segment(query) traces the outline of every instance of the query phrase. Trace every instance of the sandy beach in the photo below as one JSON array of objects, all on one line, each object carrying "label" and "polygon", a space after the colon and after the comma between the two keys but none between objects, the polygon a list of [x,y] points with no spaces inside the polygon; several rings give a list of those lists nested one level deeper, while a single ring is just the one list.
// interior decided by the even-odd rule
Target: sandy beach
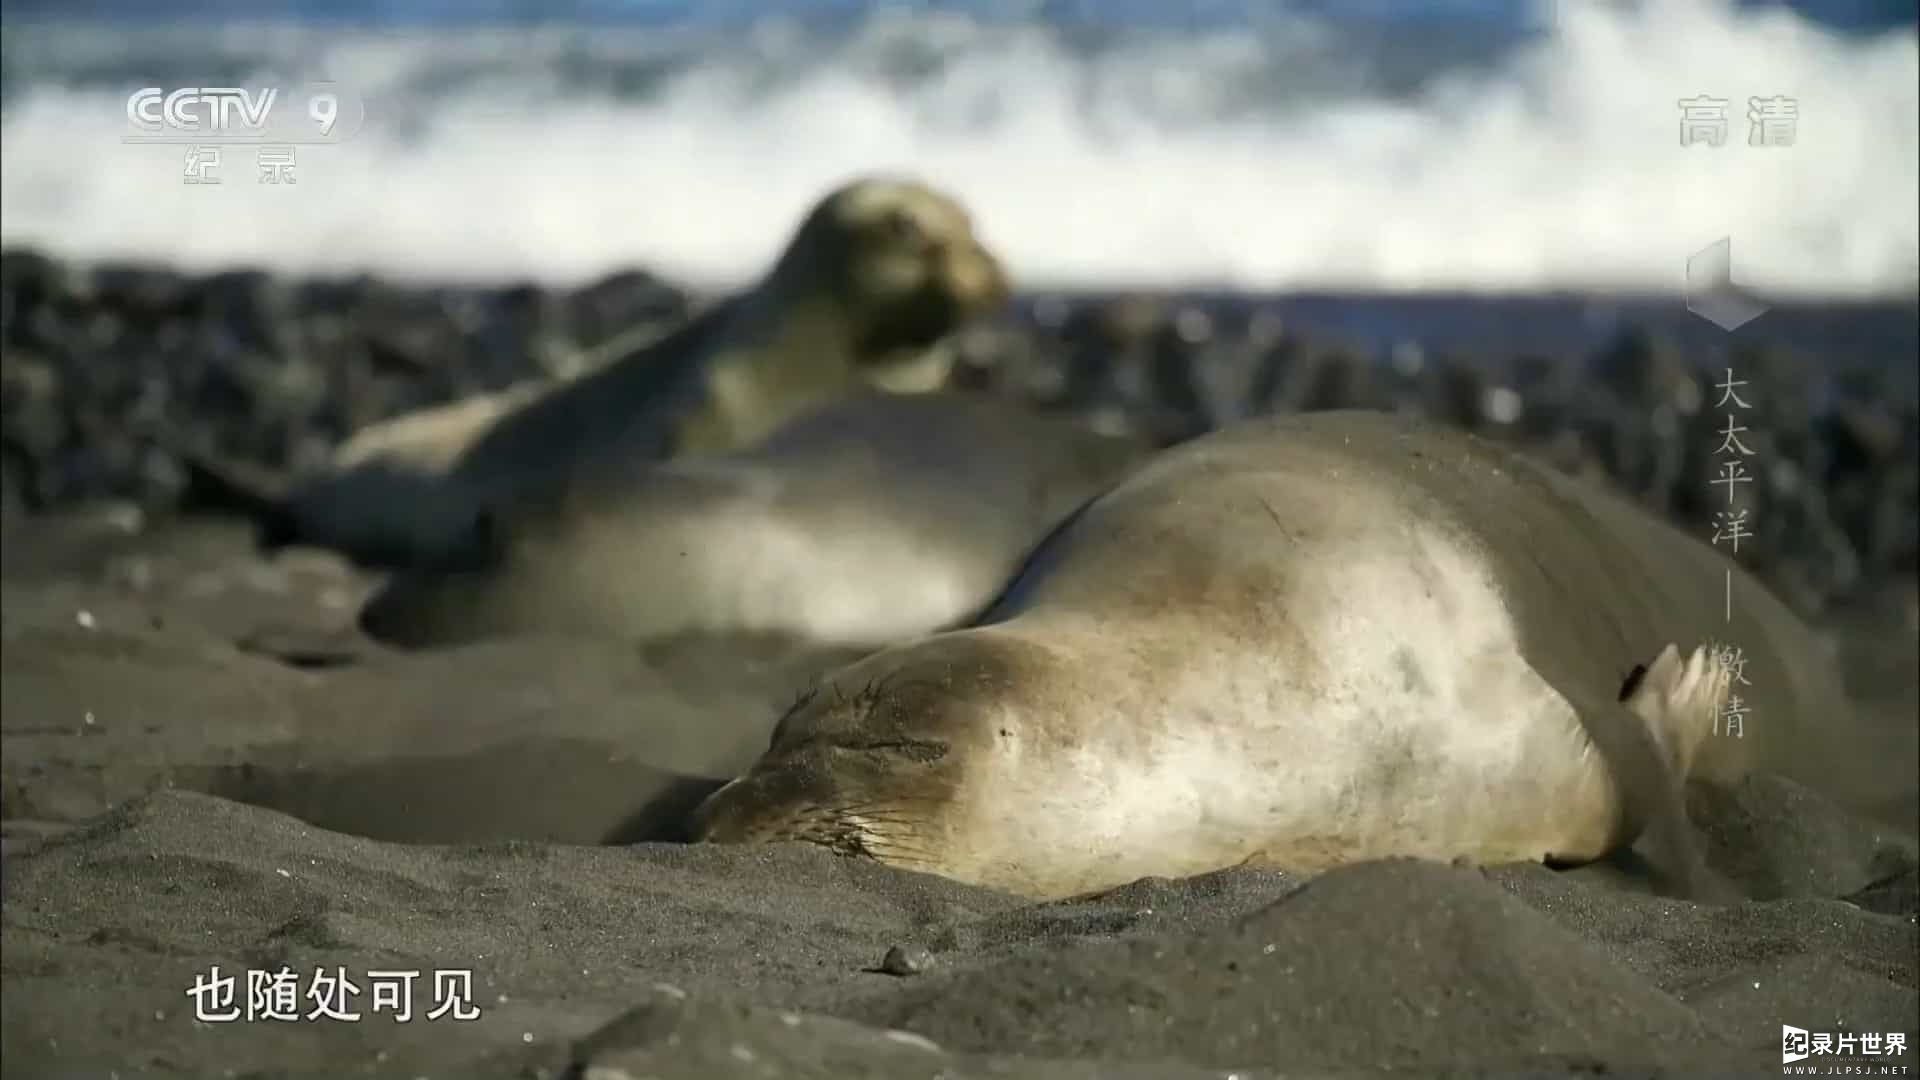
[{"label": "sandy beach", "polygon": [[[102,538],[75,523],[56,547],[144,554],[156,568],[144,596],[98,584],[100,566],[8,576],[5,599],[5,1071],[8,1076],[1154,1077],[1551,1074],[1750,1075],[1778,1064],[1780,1029],[1916,1034],[1916,850],[1911,834],[1846,814],[1789,783],[1758,777],[1735,791],[1694,791],[1693,813],[1714,865],[1751,899],[1720,908],[1649,897],[1603,865],[1563,874],[1532,866],[1484,870],[1398,861],[1361,864],[1304,883],[1280,871],[1232,870],[1183,881],[1147,880],[1095,897],[1043,904],[799,848],[692,847],[665,840],[674,807],[758,749],[704,741],[721,711],[767,718],[820,658],[711,642],[649,653],[589,641],[517,642],[403,657],[339,634],[332,653],[235,644],[238,625],[274,626],[282,645],[326,630],[353,576],[254,557],[235,528]],[[1855,635],[1855,678],[1881,679],[1883,723],[1912,746],[1913,689],[1885,685],[1899,643],[1866,629]],[[410,1021],[374,1009],[372,972],[420,972]],[[271,995],[249,996],[247,971],[297,976],[297,1021],[267,1018]],[[310,1018],[340,973],[360,992],[334,1003],[360,1020]],[[230,999],[188,995],[216,971],[235,981]],[[438,992],[434,972],[468,972],[471,997]]]}]

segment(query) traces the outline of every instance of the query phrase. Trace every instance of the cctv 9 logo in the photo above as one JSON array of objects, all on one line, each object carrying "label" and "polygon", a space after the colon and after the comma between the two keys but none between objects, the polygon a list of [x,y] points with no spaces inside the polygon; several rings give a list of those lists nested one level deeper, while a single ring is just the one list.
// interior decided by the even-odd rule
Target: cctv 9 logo
[{"label": "cctv 9 logo", "polygon": [[365,121],[365,104],[357,93],[337,83],[316,81],[282,88],[188,87],[166,91],[158,87],[143,88],[130,95],[125,108],[131,131],[122,141],[203,144],[238,143],[321,144],[341,142],[355,134]]}]

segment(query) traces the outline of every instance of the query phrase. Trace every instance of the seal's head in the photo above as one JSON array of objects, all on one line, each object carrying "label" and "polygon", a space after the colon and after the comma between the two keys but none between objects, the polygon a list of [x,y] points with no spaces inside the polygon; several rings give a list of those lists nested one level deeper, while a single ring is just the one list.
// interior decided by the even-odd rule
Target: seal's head
[{"label": "seal's head", "polygon": [[774,272],[776,281],[809,283],[824,289],[853,329],[858,353],[877,357],[894,351],[925,349],[966,320],[995,307],[1009,296],[1010,284],[1002,264],[979,240],[969,214],[952,196],[911,179],[874,176],[857,179],[828,192],[810,211]]},{"label": "seal's head", "polygon": [[695,841],[723,843],[807,842],[841,854],[959,879],[1018,887],[991,868],[1004,862],[1007,853],[996,850],[995,837],[1006,836],[1012,846],[1022,832],[1007,825],[1021,810],[993,798],[1006,793],[1023,741],[1012,703],[1016,667],[1002,650],[984,646],[964,631],[874,655],[841,671],[800,699],[777,723],[768,751],[747,774],[717,791],[696,810],[690,828]]}]

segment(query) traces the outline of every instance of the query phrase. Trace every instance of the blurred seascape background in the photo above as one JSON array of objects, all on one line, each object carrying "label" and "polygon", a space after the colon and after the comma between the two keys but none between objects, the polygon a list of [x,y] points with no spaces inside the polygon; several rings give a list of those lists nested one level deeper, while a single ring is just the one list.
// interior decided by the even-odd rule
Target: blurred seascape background
[{"label": "blurred seascape background", "polygon": [[[797,0],[6,0],[0,11],[0,539],[0,1076],[30,1076],[886,1077],[1757,1076],[1788,1043],[1838,1032],[1838,1054],[1799,1068],[1910,1070],[1920,1001],[1920,295],[1920,32],[1914,0]],[[639,463],[602,505],[582,456],[655,373],[715,349],[644,345],[760,275],[827,189],[871,172],[905,172],[958,197],[1017,285],[1010,303],[941,343],[953,385],[1166,446],[1251,417],[1340,408],[1386,410],[1459,427],[1616,490],[1757,574],[1814,630],[1806,672],[1833,660],[1852,709],[1785,719],[1838,768],[1819,791],[1773,774],[1688,786],[1687,819],[1738,901],[1645,897],[1633,866],[1470,868],[1392,859],[1303,878],[1261,862],[1040,904],[827,851],[675,844],[697,799],[749,768],[806,687],[851,685],[854,651],[739,628],[733,607],[914,608],[913,593],[965,590],[973,558],[1040,480],[974,498],[984,434],[884,470],[786,457],[712,472]],[[533,425],[571,465],[523,535],[492,513],[464,519],[490,550],[447,591],[532,569],[531,586],[651,605],[670,577],[745,597],[665,638],[541,628],[419,650],[382,638],[362,603],[392,578],[320,547],[266,544],[289,481],[338,463],[371,425],[405,467],[409,413],[427,412],[412,450],[471,447],[434,407],[614,362],[635,380]],[[340,144],[298,146],[295,184],[260,184],[251,147],[226,146],[218,184],[186,184],[186,146],[129,144],[129,95],[144,87],[278,87],[323,79],[365,100],[364,126]],[[1469,737],[1301,764],[1308,779],[1342,776],[1333,829],[1360,828],[1370,790],[1396,801],[1390,835],[1444,835],[1446,801],[1403,777],[1484,750],[1488,780],[1461,828],[1496,821],[1511,763],[1570,746],[1568,731],[1511,745]],[[1213,813],[1207,769],[1258,684],[1190,693],[1217,658],[1199,640],[1190,670],[1141,682],[1138,711],[1174,725],[1171,799],[1216,852],[1244,818]],[[1634,569],[1602,526],[1597,589],[1536,545],[1528,596],[1565,584],[1565,623],[1614,648],[1572,668],[1619,662],[1623,699],[1661,643],[1628,628],[1690,625],[1693,603],[1581,606]],[[1185,532],[1125,526],[1111,537],[1167,571],[1170,625],[1204,639],[1184,581],[1225,596],[1248,543],[1285,561],[1284,531],[1220,537],[1229,573],[1214,581]],[[1729,333],[1687,309],[1687,259],[1726,238],[1735,280],[1771,307]],[[476,1022],[382,1021],[375,977],[469,974]],[[450,518],[472,481],[452,462],[442,483],[338,502],[337,519]],[[1090,607],[1132,651],[1115,680],[1187,662],[1165,632],[1131,640],[1134,602]],[[267,1022],[289,975],[313,967],[307,999],[367,1010],[366,1022]],[[1274,644],[1275,702],[1343,676],[1297,640]],[[1775,721],[1766,690],[1729,697],[1712,730],[1745,738]],[[1087,843],[1183,844],[1179,830],[1116,811]],[[1792,145],[1750,144],[1749,98],[1792,102]],[[1683,99],[1726,102],[1724,145],[1683,145]],[[954,533],[888,506],[947,505],[934,469],[964,465]],[[1026,661],[982,670],[977,693],[1019,715]],[[1064,796],[1009,784],[994,797],[1033,798],[1036,844]],[[1497,645],[1437,693],[1483,694]],[[1067,748],[1083,766],[1134,784],[1091,737]],[[882,821],[918,801],[911,795],[817,816]],[[971,700],[958,662],[924,700]],[[850,750],[916,757],[930,744],[887,737]],[[1291,849],[1335,856],[1355,837],[1333,832]],[[245,1024],[199,1013],[245,1002]]]},{"label": "blurred seascape background", "polygon": [[[1737,274],[1775,297],[1910,299],[1920,278],[1914,5],[1827,1],[1761,5],[1708,0],[1557,4],[1499,0],[1151,4],[1136,0],[1041,3],[763,2],[426,3],[54,2],[8,4],[4,59],[5,241],[84,258],[146,257],[197,271],[250,264],[276,270],[572,285],[634,264],[709,286],[738,284],[764,264],[817,193],[854,171],[902,169],[925,174],[960,193],[1023,279],[1036,288],[1145,286],[1253,292],[1672,292],[1689,252],[1732,235]],[[297,191],[232,181],[213,191],[182,184],[178,149],[124,145],[126,94],[143,85],[273,85],[324,78],[352,87],[368,102],[366,128],[347,143],[303,153]],[[1800,104],[1794,147],[1747,146],[1746,98],[1776,94]],[[1681,146],[1679,99],[1707,94],[1730,100],[1726,146]]]}]

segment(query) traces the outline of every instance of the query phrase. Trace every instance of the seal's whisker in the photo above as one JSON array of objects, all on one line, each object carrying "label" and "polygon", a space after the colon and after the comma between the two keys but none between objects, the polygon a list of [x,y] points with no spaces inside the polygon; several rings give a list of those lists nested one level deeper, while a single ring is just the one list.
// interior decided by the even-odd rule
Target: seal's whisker
[{"label": "seal's whisker", "polygon": [[936,867],[943,864],[928,853],[889,848],[867,848],[864,853],[869,857],[893,864],[911,867]]},{"label": "seal's whisker", "polygon": [[842,815],[860,815],[866,817],[897,820],[909,817],[919,808],[884,804],[875,804],[867,806],[844,806],[836,812]]},{"label": "seal's whisker", "polygon": [[908,852],[931,858],[935,853],[931,846],[923,839],[915,837],[906,837],[884,833],[869,832],[862,835],[863,843],[871,849],[884,849]]},{"label": "seal's whisker", "polygon": [[899,846],[913,846],[924,842],[911,833],[904,833],[886,828],[875,830],[871,829],[863,830],[862,835],[869,840],[878,843],[887,843]]},{"label": "seal's whisker", "polygon": [[891,862],[924,866],[939,866],[938,860],[929,852],[919,850],[882,845],[867,844],[864,852],[871,857],[885,859]]},{"label": "seal's whisker", "polygon": [[866,825],[894,828],[909,827],[924,819],[924,815],[894,810],[878,810],[866,812],[853,811],[838,819],[840,823],[847,826]]}]

